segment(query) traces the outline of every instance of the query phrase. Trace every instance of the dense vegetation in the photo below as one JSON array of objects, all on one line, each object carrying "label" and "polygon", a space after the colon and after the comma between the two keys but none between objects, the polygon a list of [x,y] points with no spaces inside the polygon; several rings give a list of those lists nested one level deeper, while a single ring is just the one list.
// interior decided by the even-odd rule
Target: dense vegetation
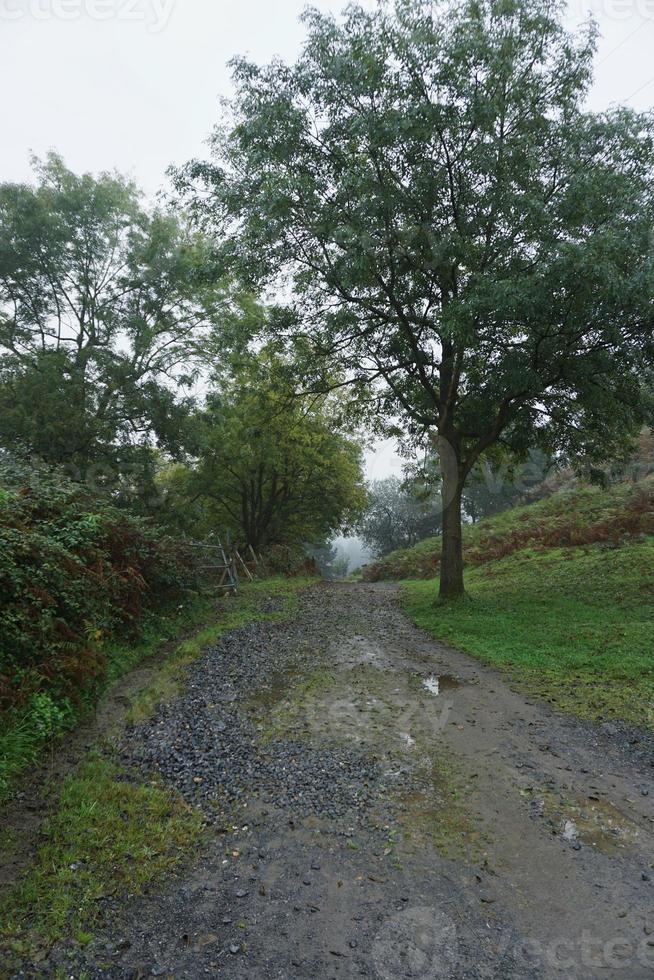
[{"label": "dense vegetation", "polygon": [[192,534],[191,520],[195,522],[195,532],[220,528],[230,533],[233,539],[258,551],[295,543],[323,543],[357,517],[367,502],[362,482],[360,446],[349,436],[341,418],[338,400],[325,397],[308,399],[295,396],[294,379],[289,376],[289,365],[266,349],[231,366],[196,418],[201,449],[200,459],[192,466],[174,468],[169,481],[179,498],[195,502],[186,513],[186,524]]},{"label": "dense vegetation", "polygon": [[294,571],[311,545],[318,547],[358,513],[365,502],[359,448],[334,399],[294,399],[291,364],[283,353],[245,352],[252,325],[267,315],[258,302],[225,286],[214,265],[208,240],[181,216],[144,207],[138,189],[117,174],[75,175],[53,154],[44,162],[36,161],[34,185],[0,185],[0,794],[11,776],[36,757],[43,744],[75,724],[108,684],[168,635],[207,611],[190,540],[220,534],[243,546],[272,550],[268,567]]},{"label": "dense vegetation", "polygon": [[190,590],[197,586],[197,573],[187,548],[143,519],[115,507],[110,500],[91,494],[81,485],[49,471],[5,462],[0,468],[0,671],[0,792],[11,769],[23,766],[46,740],[72,726],[108,682],[133,665],[141,651],[142,638],[159,613],[171,615],[173,607],[189,601]]}]

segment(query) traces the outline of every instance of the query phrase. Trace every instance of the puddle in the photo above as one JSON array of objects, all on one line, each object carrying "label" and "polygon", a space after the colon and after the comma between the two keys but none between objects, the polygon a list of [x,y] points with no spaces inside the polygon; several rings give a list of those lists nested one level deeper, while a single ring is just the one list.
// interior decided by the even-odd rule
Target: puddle
[{"label": "puddle", "polygon": [[438,696],[445,691],[457,689],[460,685],[460,681],[452,675],[445,674],[437,676],[433,675],[422,680],[422,685],[428,692],[434,696]]},{"label": "puddle", "polygon": [[570,843],[580,842],[597,850],[604,854],[610,854],[621,848],[627,847],[635,841],[638,833],[637,827],[614,806],[610,802],[579,798],[572,800],[562,798],[550,790],[532,791],[535,795],[533,801],[537,812],[549,822],[555,832],[559,833],[562,839]]}]

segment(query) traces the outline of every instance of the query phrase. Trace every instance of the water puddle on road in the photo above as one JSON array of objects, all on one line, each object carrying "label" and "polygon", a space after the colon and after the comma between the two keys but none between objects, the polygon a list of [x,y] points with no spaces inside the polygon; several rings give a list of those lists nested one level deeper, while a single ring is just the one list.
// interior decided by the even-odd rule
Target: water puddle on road
[{"label": "water puddle on road", "polygon": [[637,838],[638,828],[609,801],[583,798],[568,799],[551,790],[530,788],[525,795],[531,796],[534,812],[545,819],[554,833],[570,844],[585,844],[604,854],[610,854],[632,844]]},{"label": "water puddle on road", "polygon": [[440,676],[432,675],[422,680],[422,685],[428,692],[434,696],[438,696],[446,691],[456,689],[460,687],[461,683],[457,678],[452,675],[445,674]]}]

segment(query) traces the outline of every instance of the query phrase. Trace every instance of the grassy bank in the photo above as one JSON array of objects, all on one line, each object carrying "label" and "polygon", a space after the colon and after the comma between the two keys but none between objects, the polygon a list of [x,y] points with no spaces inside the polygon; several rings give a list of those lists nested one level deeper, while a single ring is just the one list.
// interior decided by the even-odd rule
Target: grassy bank
[{"label": "grassy bank", "polygon": [[[463,525],[464,560],[469,568],[495,561],[526,548],[541,550],[556,548],[576,548],[594,544],[616,547],[641,535],[654,534],[654,476],[635,484],[625,483],[616,485],[607,490],[591,487],[561,491],[541,501],[508,510],[473,525]],[[426,579],[438,574],[441,540],[439,536],[425,539],[413,547],[392,552],[364,568],[364,578],[369,581],[415,579]]]},{"label": "grassy bank", "polygon": [[[74,945],[87,943],[115,900],[141,892],[160,876],[170,873],[195,844],[204,828],[200,813],[186,805],[174,791],[156,781],[145,785],[99,749],[93,749],[61,786],[53,790],[57,796],[56,808],[39,831],[40,844],[30,867],[26,869],[19,882],[0,898],[0,977],[10,974],[22,960],[44,957],[53,942],[66,938]],[[202,627],[178,643],[156,669],[147,687],[126,708],[126,717],[141,718],[165,698],[175,696],[184,682],[184,668],[200,655],[205,646],[216,642],[225,632],[255,621],[284,619],[294,613],[298,592],[309,580],[268,579],[243,586],[238,596],[202,606],[209,601],[202,598],[193,609],[193,617],[205,616]],[[155,643],[154,634],[140,652],[147,654]],[[191,612],[186,611],[184,626],[189,629]]]},{"label": "grassy bank", "polygon": [[466,600],[449,606],[436,605],[439,539],[424,540],[415,548],[391,554],[366,571],[368,578],[404,578],[404,603],[409,617],[432,634],[490,664],[505,669],[529,691],[552,702],[559,709],[594,719],[619,718],[654,729],[654,481],[650,478],[638,484],[622,484],[605,491],[591,487],[564,491],[536,504],[513,509],[465,529]]},{"label": "grassy bank", "polygon": [[509,670],[527,689],[551,701],[558,708],[594,719],[619,718],[654,728],[654,537],[613,550],[595,544],[583,549],[554,549],[539,553],[527,548],[500,560],[468,571],[466,582],[469,600],[450,606],[435,606],[437,584],[433,580],[405,583],[406,612],[421,627],[486,662]]},{"label": "grassy bank", "polygon": [[0,903],[0,953],[4,962],[0,970],[0,977],[7,976],[26,958],[38,962],[56,939],[68,938],[72,945],[88,943],[116,896],[137,894],[164,874],[171,872],[202,831],[202,816],[183,802],[179,796],[161,785],[141,785],[131,782],[123,771],[108,759],[92,754],[61,787],[57,810],[44,827],[40,846],[34,863],[22,880]]}]

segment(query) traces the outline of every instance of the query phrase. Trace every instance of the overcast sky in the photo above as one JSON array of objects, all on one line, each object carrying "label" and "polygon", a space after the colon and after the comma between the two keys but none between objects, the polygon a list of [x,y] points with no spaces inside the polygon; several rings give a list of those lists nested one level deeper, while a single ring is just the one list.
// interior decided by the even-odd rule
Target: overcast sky
[{"label": "overcast sky", "polygon": [[[133,177],[151,195],[165,184],[165,168],[203,153],[203,143],[218,115],[218,97],[230,94],[230,73],[226,63],[234,54],[247,54],[262,63],[277,54],[290,61],[298,51],[304,31],[298,21],[305,0],[0,0],[0,134],[0,180],[24,180],[30,176],[30,155],[57,149],[74,171],[117,169]],[[597,110],[617,101],[644,110],[654,103],[654,0],[570,0],[568,15],[570,26],[581,23],[590,12],[597,18],[602,34],[590,106]],[[400,466],[388,445],[369,462],[370,475],[378,476]],[[313,7],[337,13],[345,4],[340,0],[314,0]]]}]

